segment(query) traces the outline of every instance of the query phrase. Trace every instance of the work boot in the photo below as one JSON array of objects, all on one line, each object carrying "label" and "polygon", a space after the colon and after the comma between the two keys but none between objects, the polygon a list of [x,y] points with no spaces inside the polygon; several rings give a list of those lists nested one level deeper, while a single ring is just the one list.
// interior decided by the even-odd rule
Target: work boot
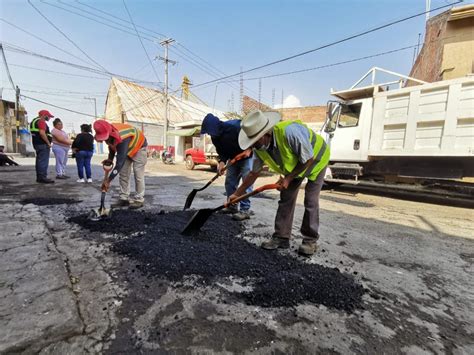
[{"label": "work boot", "polygon": [[289,247],[289,239],[285,238],[273,237],[272,238],[266,241],[262,242],[261,246],[263,249],[270,250],[274,250],[279,248],[284,249],[288,249]]},{"label": "work boot", "polygon": [[248,210],[244,211],[240,211],[234,214],[233,213],[232,219],[238,221],[243,221],[249,219],[250,219],[251,214],[252,213]]},{"label": "work boot", "polygon": [[119,200],[115,202],[112,204],[111,205],[112,208],[116,208],[125,207],[129,206],[130,204],[129,200],[127,200],[119,199]]},{"label": "work boot", "polygon": [[138,209],[143,207],[144,206],[144,202],[142,201],[131,201],[129,205],[129,209]]},{"label": "work boot", "polygon": [[236,206],[232,205],[230,206],[225,208],[221,210],[221,213],[226,214],[234,214],[238,212],[238,210]]},{"label": "work boot", "polygon": [[298,250],[298,254],[305,256],[311,256],[317,251],[318,247],[316,240],[307,239],[303,239],[303,241]]},{"label": "work boot", "polygon": [[46,178],[39,178],[41,179],[37,179],[37,183],[51,184],[55,182],[56,181]]}]

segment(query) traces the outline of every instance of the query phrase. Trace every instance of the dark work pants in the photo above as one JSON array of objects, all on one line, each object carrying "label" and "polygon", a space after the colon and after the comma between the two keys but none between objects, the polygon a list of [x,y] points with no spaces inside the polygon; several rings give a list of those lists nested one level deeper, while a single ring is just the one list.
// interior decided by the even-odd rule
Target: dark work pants
[{"label": "dark work pants", "polygon": [[34,148],[36,152],[36,162],[35,166],[36,170],[37,180],[46,179],[47,177],[48,169],[50,154],[50,148],[45,144],[37,144],[39,145],[34,145]]},{"label": "dark work pants", "polygon": [[[302,223],[301,230],[304,239],[315,240],[319,238],[318,229],[319,231],[319,196],[324,180],[325,168],[319,174],[315,181],[308,181],[305,187],[305,193],[304,204],[305,210]],[[290,184],[287,189],[280,192],[280,199],[278,204],[278,208],[275,220],[275,231],[272,237],[287,238],[291,238],[291,234],[295,208],[297,198],[300,186],[304,179],[294,179]]]}]

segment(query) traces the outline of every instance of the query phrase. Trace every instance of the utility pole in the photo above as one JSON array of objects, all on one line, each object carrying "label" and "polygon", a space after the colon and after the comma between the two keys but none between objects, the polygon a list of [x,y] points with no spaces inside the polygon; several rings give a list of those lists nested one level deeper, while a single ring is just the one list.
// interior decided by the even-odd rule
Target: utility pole
[{"label": "utility pole", "polygon": [[168,64],[169,62],[175,65],[176,61],[168,59],[168,49],[169,45],[176,41],[173,39],[169,38],[160,42],[161,45],[165,47],[165,57],[158,56],[160,60],[164,61],[165,65],[165,85],[164,89],[165,93],[165,116],[164,120],[163,139],[163,148],[165,149],[167,146],[167,136],[169,117],[169,109],[168,86]]},{"label": "utility pole", "polygon": [[261,97],[262,85],[262,81],[260,77],[259,82],[258,99],[258,108],[260,111],[261,107]]},{"label": "utility pole", "polygon": [[432,0],[426,0],[426,22],[428,21],[430,17],[431,1]]},{"label": "utility pole", "polygon": [[94,101],[94,121],[97,120],[97,99],[93,97],[84,97],[84,99]]},{"label": "utility pole", "polygon": [[244,93],[243,78],[243,69],[241,66],[240,77],[240,102],[239,100],[240,108],[240,112],[243,116],[244,112],[244,101],[243,97]]},{"label": "utility pole", "polygon": [[19,153],[20,137],[19,133],[20,133],[19,125],[20,127],[19,113],[20,103],[19,105],[20,94],[20,90],[18,86],[16,86],[15,89],[15,94],[16,98],[15,103],[15,109],[16,133],[16,152]]}]

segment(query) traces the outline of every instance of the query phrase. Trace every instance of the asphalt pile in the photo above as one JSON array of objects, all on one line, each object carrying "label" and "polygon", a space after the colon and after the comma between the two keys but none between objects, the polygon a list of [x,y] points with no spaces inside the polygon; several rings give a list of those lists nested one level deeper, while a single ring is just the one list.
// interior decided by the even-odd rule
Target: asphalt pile
[{"label": "asphalt pile", "polygon": [[304,303],[322,304],[328,307],[351,312],[360,306],[364,289],[351,275],[342,273],[336,268],[329,268],[321,265],[305,263],[295,258],[275,252],[267,251],[236,236],[242,232],[240,223],[233,221],[228,215],[214,214],[203,227],[200,233],[194,236],[182,236],[181,231],[192,216],[193,211],[161,212],[118,210],[110,218],[97,221],[90,220],[86,214],[70,218],[72,222],[76,223],[94,233],[88,233],[88,237],[100,238],[101,233],[117,234],[111,245],[111,250],[128,257],[132,265],[148,276],[179,282],[190,276],[196,276],[196,284],[211,285],[215,282],[232,276],[243,280],[253,287],[251,291],[231,294],[247,304],[264,307],[289,307]]},{"label": "asphalt pile", "polygon": [[82,202],[80,201],[68,198],[52,198],[38,197],[36,198],[30,198],[24,199],[20,201],[22,204],[32,204],[40,206],[54,205],[65,204],[72,204]]}]

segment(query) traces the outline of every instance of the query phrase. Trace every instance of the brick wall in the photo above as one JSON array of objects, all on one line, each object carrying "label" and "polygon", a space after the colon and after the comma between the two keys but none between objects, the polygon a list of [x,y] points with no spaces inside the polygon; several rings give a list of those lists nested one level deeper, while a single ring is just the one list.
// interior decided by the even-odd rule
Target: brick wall
[{"label": "brick wall", "polygon": [[318,124],[324,122],[326,113],[326,106],[313,106],[290,108],[276,109],[272,109],[271,107],[261,104],[259,106],[259,102],[248,96],[243,96],[243,102],[244,114],[247,114],[252,111],[259,109],[263,111],[277,111],[281,113],[283,120],[300,120],[306,123],[314,123]]}]

